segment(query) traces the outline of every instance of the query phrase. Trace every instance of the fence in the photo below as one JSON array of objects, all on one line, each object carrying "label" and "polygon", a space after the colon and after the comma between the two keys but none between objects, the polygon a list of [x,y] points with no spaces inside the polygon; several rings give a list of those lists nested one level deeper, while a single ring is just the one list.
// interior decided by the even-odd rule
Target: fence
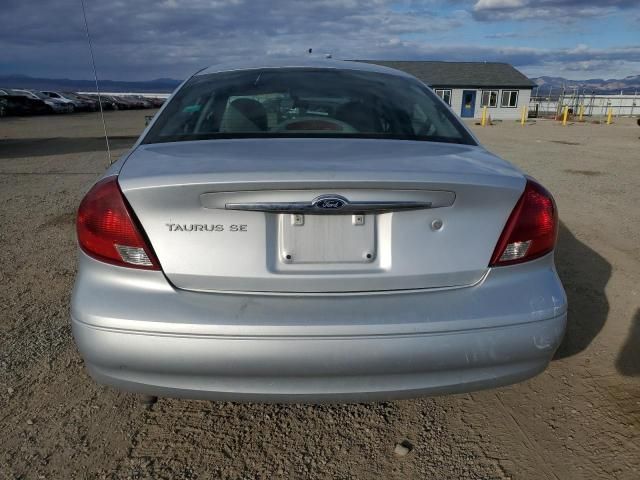
[{"label": "fence", "polygon": [[568,92],[561,90],[555,93],[551,87],[546,95],[541,95],[541,87],[531,98],[529,106],[529,117],[558,117],[565,106],[568,106],[571,113],[577,114],[582,106],[584,116],[595,117],[604,117],[608,115],[610,108],[613,116],[640,116],[640,97],[636,91],[632,94],[604,95],[576,91]]}]

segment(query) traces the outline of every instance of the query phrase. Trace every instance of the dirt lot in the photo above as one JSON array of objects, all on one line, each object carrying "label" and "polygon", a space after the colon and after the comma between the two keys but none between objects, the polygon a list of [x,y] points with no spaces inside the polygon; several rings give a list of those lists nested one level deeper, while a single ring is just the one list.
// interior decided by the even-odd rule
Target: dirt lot
[{"label": "dirt lot", "polygon": [[[362,405],[256,405],[162,399],[147,411],[131,396],[97,385],[87,376],[70,334],[68,308],[75,268],[74,211],[83,193],[106,166],[100,127],[95,114],[0,120],[0,479],[134,478],[157,479],[198,478],[362,478],[507,479],[640,478],[640,128],[626,118],[613,125],[573,124],[564,128],[548,120],[523,127],[512,121],[474,130],[486,145],[540,179],[556,196],[562,219],[557,265],[570,299],[569,329],[563,346],[546,372],[527,382],[502,389],[455,396]],[[148,111],[107,113],[114,154],[121,154],[143,127]],[[393,455],[394,446],[407,439],[414,447],[404,458]]]}]

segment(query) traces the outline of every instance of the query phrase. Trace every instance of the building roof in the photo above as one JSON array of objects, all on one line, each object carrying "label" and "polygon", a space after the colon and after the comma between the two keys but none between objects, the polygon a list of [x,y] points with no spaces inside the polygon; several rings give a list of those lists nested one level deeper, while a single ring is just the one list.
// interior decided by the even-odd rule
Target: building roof
[{"label": "building roof", "polygon": [[537,85],[511,65],[506,63],[488,62],[456,62],[434,61],[395,61],[357,60],[362,62],[375,64],[401,70],[414,76],[431,87],[475,87],[482,88],[486,87],[507,88],[532,88]]}]

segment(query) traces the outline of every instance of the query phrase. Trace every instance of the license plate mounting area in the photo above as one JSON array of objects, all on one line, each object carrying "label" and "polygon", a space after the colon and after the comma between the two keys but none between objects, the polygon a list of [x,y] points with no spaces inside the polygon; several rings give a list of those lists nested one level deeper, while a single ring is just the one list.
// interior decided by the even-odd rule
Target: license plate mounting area
[{"label": "license plate mounting area", "polygon": [[335,215],[294,214],[279,214],[279,253],[280,261],[287,264],[330,264],[353,263],[373,263],[376,258],[376,215],[355,214]]}]

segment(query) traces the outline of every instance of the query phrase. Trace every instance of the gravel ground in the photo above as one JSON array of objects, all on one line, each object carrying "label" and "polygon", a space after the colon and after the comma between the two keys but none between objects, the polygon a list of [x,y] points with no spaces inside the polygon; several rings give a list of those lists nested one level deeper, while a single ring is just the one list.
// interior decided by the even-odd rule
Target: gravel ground
[{"label": "gravel ground", "polygon": [[[380,478],[495,479],[640,478],[640,188],[640,129],[630,119],[621,119],[613,125],[575,124],[564,127],[547,120],[522,127],[511,121],[484,128],[472,126],[486,146],[533,174],[555,194],[562,219],[557,264],[570,300],[569,329],[564,343],[548,370],[530,381],[504,388],[462,395],[372,404],[307,406],[218,403],[162,399],[148,411],[133,396],[96,385],[87,374],[71,338],[68,311],[75,266],[74,212],[84,192],[107,165],[96,114],[0,120],[0,479],[125,478],[141,479]],[[114,154],[121,154],[143,127],[147,111],[107,112]]]}]

